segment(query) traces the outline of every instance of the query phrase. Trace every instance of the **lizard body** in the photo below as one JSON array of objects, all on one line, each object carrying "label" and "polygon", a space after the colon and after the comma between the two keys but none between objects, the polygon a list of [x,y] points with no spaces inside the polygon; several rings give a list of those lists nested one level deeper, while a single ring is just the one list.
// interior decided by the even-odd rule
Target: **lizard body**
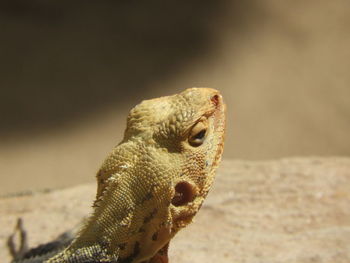
[{"label": "lizard body", "polygon": [[168,263],[167,250],[169,242],[178,231],[190,223],[202,204],[209,190],[222,155],[225,129],[225,105],[218,91],[207,88],[192,88],[175,95],[144,101],[130,111],[123,140],[117,145],[105,160],[97,174],[97,193],[93,212],[71,243],[64,248],[50,251],[50,253],[27,259],[17,259],[15,263],[32,263],[36,262],[57,263],[80,263],[105,262],[128,263]]}]

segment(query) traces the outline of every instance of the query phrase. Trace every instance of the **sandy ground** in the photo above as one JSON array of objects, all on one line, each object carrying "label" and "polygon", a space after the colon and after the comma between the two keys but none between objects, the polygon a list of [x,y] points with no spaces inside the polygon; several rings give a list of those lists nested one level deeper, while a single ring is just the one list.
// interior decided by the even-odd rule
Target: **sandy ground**
[{"label": "sandy ground", "polygon": [[172,94],[193,86],[209,86],[219,89],[223,94],[228,106],[228,127],[225,158],[266,159],[288,156],[314,155],[321,156],[350,156],[350,150],[350,32],[350,2],[345,0],[324,1],[275,1],[216,1],[206,4],[192,0],[182,4],[163,6],[159,2],[140,4],[101,1],[98,5],[85,1],[37,1],[33,2],[19,1],[2,1],[0,10],[1,32],[4,39],[0,44],[1,65],[0,128],[0,195],[14,192],[50,188],[59,188],[93,181],[95,172],[106,155],[121,138],[128,110],[143,99]]},{"label": "sandy ground", "polygon": [[[275,263],[350,263],[350,158],[295,158],[275,161],[254,162],[240,161],[224,161],[219,170],[214,186],[202,208],[192,224],[175,237],[170,247],[171,262],[196,262]],[[95,185],[90,184],[44,193],[35,193],[31,195],[16,196],[0,199],[0,223],[2,227],[0,233],[0,257],[4,263],[9,258],[4,244],[18,217],[22,217],[29,236],[29,241],[31,246],[50,240],[62,232],[76,225],[82,217],[89,213],[92,199],[95,192]]]}]

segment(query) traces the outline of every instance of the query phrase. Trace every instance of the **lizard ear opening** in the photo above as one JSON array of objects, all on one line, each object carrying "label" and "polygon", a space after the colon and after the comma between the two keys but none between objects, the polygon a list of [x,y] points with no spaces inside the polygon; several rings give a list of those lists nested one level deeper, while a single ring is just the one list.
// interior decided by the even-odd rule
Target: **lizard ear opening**
[{"label": "lizard ear opening", "polygon": [[188,203],[193,201],[195,196],[195,191],[191,184],[187,182],[183,181],[181,182],[179,182],[175,187],[175,194],[173,198],[172,199],[171,204],[172,204],[177,207],[180,206],[186,205]]}]

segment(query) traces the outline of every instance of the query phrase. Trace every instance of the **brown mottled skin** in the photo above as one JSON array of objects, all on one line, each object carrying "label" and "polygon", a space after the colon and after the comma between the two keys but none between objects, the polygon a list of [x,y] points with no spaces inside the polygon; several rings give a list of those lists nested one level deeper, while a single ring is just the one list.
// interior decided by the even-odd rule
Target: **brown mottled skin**
[{"label": "brown mottled skin", "polygon": [[67,246],[55,252],[25,259],[18,258],[13,262],[30,263],[38,262],[59,263],[65,262],[70,263],[114,262],[123,263],[168,263],[167,251],[170,241],[179,230],[189,224],[200,208],[212,184],[222,154],[225,128],[225,106],[221,96],[217,90],[206,88],[192,88],[175,95],[144,101],[131,110],[127,119],[127,127],[122,141],[113,150],[105,160],[97,175],[97,194],[93,212],[72,242]]}]

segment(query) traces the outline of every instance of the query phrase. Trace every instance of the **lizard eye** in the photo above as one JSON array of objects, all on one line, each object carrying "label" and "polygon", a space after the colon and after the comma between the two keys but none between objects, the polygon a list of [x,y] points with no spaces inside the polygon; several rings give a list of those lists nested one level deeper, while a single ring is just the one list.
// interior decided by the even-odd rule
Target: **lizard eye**
[{"label": "lizard eye", "polygon": [[198,122],[192,129],[189,136],[188,141],[191,146],[196,147],[202,145],[206,137],[207,129],[207,124],[204,122]]}]

